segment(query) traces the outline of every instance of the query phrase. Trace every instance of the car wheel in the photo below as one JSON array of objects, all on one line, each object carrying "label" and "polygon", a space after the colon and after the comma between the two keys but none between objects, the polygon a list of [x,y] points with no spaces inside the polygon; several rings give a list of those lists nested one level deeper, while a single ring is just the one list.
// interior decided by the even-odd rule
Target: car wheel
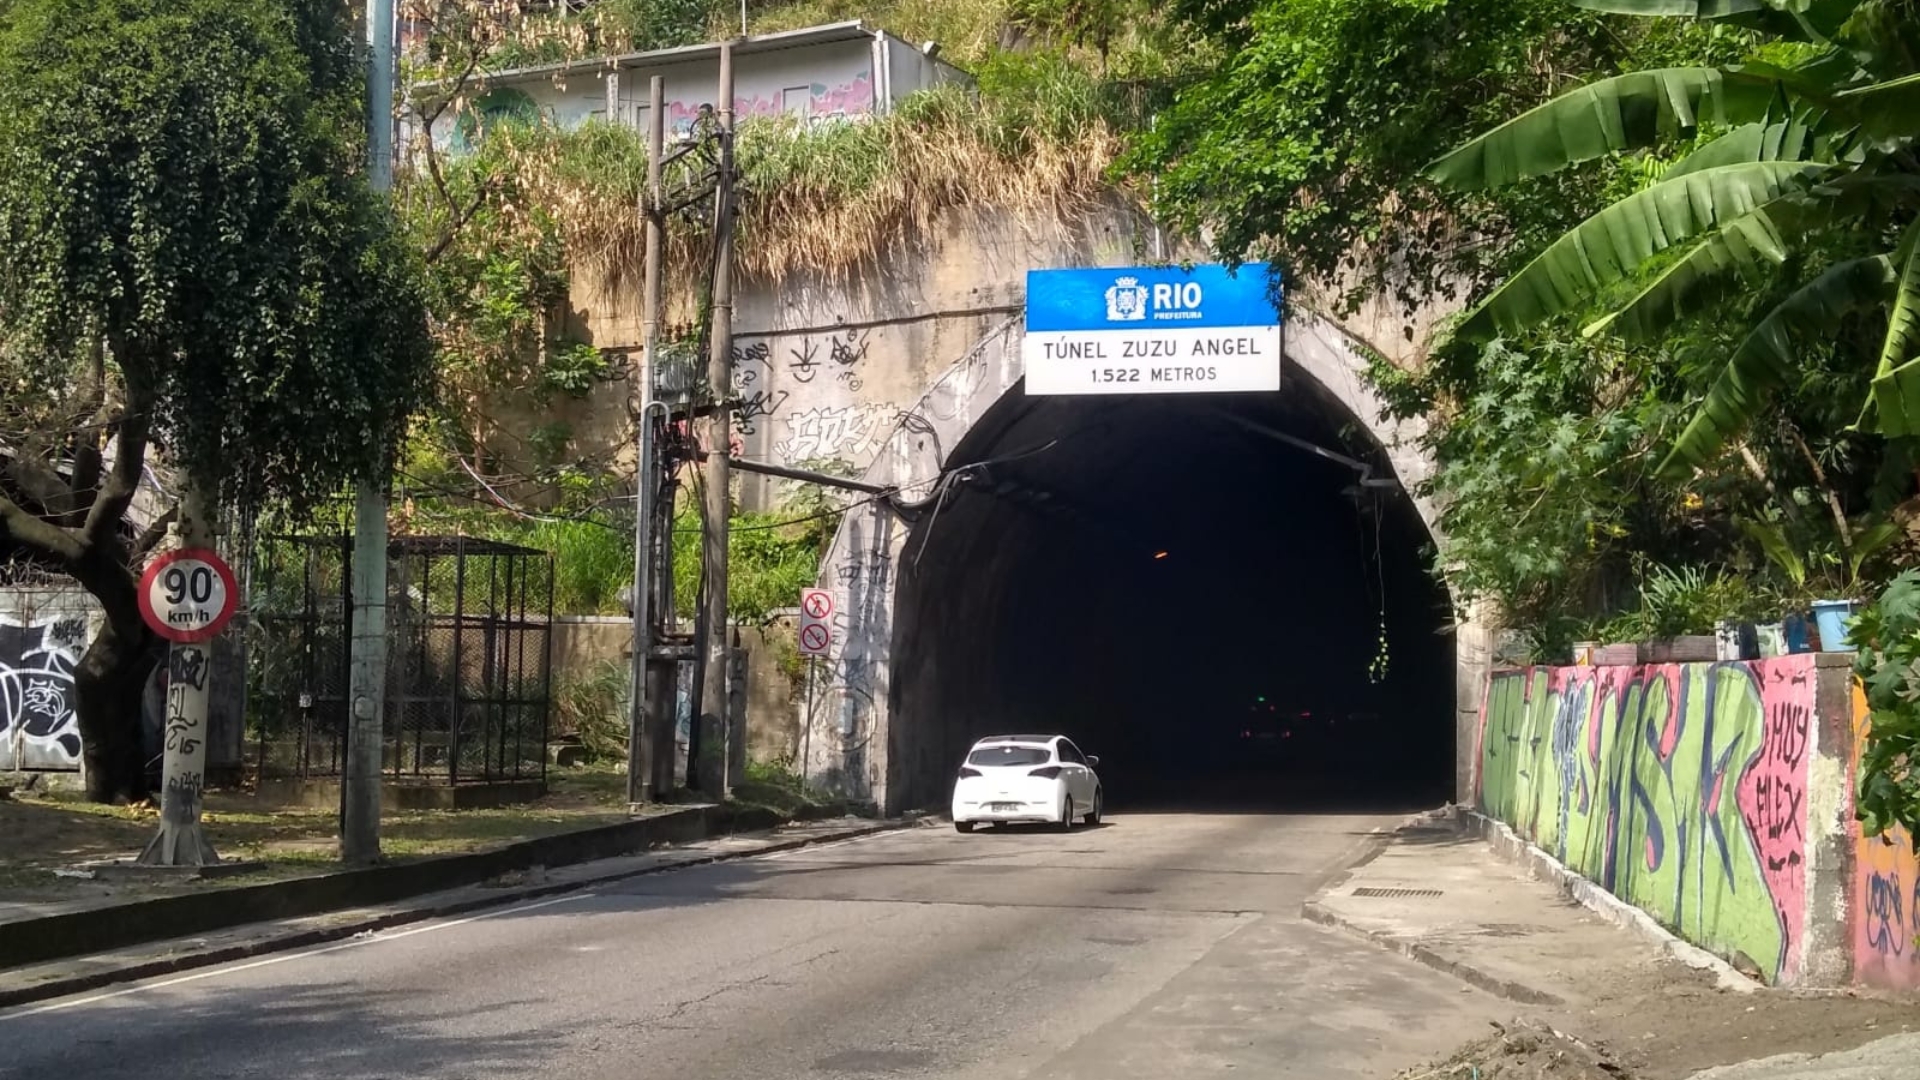
[{"label": "car wheel", "polygon": [[976,822],[955,820],[954,825],[957,832],[962,833],[973,833]]},{"label": "car wheel", "polygon": [[1058,830],[1062,832],[1070,831],[1074,825],[1075,811],[1074,805],[1071,795],[1066,797],[1061,819],[1057,824]]},{"label": "car wheel", "polygon": [[1090,826],[1096,826],[1100,824],[1103,811],[1103,793],[1100,789],[1096,789],[1091,810],[1085,816],[1085,823]]}]

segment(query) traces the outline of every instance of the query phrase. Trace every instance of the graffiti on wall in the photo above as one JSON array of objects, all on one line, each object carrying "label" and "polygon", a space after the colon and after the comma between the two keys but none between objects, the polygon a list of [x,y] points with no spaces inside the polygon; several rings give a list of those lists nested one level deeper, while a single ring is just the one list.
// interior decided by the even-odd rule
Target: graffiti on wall
[{"label": "graffiti on wall", "polygon": [[823,406],[796,411],[783,418],[789,437],[775,443],[774,453],[782,461],[790,464],[819,459],[869,460],[885,445],[896,429],[899,416],[898,408],[884,403],[864,403],[844,406]]},{"label": "graffiti on wall", "polygon": [[0,768],[76,769],[82,748],[75,707],[73,671],[86,646],[86,623],[82,617],[65,617],[19,623],[0,616]]},{"label": "graffiti on wall", "polygon": [[[804,103],[788,92],[770,95],[735,96],[736,122],[751,118],[767,118],[789,113],[811,127],[873,112],[874,99],[871,71],[862,70],[846,82],[834,85],[814,81],[805,87]],[[670,135],[677,138],[692,131],[710,105],[709,101],[671,100],[667,106],[667,127]]]},{"label": "graffiti on wall", "polygon": [[[865,385],[862,371],[868,356],[868,332],[860,327],[830,332],[743,338],[733,347],[734,388],[737,404],[734,428],[738,435],[752,437],[766,431],[786,434],[771,443],[772,454],[786,465],[833,459],[863,465],[881,450],[893,433],[901,412],[890,403],[859,402],[852,399]],[[844,387],[845,393],[821,395],[820,391]]]},{"label": "graffiti on wall", "polygon": [[[1855,843],[1855,864],[1852,901],[1849,905],[1854,976],[1856,982],[1892,989],[1912,989],[1920,986],[1920,870],[1920,858],[1916,858],[1911,835],[1898,825],[1879,838],[1864,837],[1857,820],[1853,824]],[[1872,723],[1863,690],[1855,683],[1851,716],[1854,742],[1852,790],[1857,790],[1858,757]]]},{"label": "graffiti on wall", "polygon": [[1482,722],[1477,796],[1481,807],[1610,892],[1647,911],[1685,938],[1726,956],[1744,955],[1773,982],[1792,979],[1799,969],[1806,904],[1807,781],[1815,686],[1813,657],[1804,655],[1762,661],[1613,667],[1535,668],[1494,674]]}]

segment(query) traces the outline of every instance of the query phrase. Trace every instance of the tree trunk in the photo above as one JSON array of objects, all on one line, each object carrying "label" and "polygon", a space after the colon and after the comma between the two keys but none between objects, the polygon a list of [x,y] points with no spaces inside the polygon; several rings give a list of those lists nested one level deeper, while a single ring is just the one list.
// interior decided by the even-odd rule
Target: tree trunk
[{"label": "tree trunk", "polygon": [[137,623],[132,632],[110,620],[104,623],[75,670],[76,713],[82,737],[86,774],[86,795],[93,802],[110,803],[122,798],[136,802],[149,794],[143,737],[142,698],[154,663],[147,628]]},{"label": "tree trunk", "polygon": [[88,799],[108,804],[122,798],[134,802],[149,795],[142,708],[145,688],[155,662],[154,637],[138,610],[137,582],[118,543],[107,550],[89,549],[67,569],[100,604],[106,617],[75,671],[76,714],[82,737]]}]

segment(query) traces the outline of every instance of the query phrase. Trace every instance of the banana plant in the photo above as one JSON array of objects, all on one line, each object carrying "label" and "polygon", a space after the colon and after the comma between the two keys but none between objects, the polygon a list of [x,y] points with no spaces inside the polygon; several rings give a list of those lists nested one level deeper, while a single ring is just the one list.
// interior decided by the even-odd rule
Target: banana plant
[{"label": "banana plant", "polygon": [[1793,377],[1804,342],[1831,339],[1841,318],[1865,311],[1885,311],[1889,323],[1861,422],[1891,436],[1920,434],[1920,106],[1920,26],[1910,0],[1572,0],[1579,7],[1627,15],[1682,17],[1743,27],[1798,44],[1791,64],[1750,63],[1728,68],[1672,68],[1623,74],[1569,91],[1465,144],[1426,166],[1429,179],[1460,190],[1484,189],[1540,176],[1609,155],[1655,149],[1720,131],[1647,186],[1603,209],[1565,234],[1467,313],[1454,333],[1480,340],[1600,306],[1625,281],[1640,286],[1585,327],[1584,332],[1647,340],[1729,300],[1800,253],[1826,250],[1837,231],[1868,239],[1894,237],[1886,250],[1816,268],[1807,281],[1754,321],[1661,465],[1665,475],[1678,476],[1707,461],[1759,414],[1772,391]]}]

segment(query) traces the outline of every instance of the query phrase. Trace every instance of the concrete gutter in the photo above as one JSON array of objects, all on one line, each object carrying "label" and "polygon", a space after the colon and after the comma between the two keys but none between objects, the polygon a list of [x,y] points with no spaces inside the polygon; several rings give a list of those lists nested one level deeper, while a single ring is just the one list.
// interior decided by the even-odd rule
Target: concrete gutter
[{"label": "concrete gutter", "polygon": [[[340,940],[397,926],[581,890],[634,877],[863,837],[923,824],[924,815],[872,822],[816,822],[773,831],[753,840],[738,836],[732,847],[631,854],[657,845],[712,840],[730,817],[716,806],[700,806],[626,823],[529,840],[486,852],[103,907],[0,925],[0,1009],[122,983]],[[500,880],[518,874],[531,880],[503,885]]]}]

